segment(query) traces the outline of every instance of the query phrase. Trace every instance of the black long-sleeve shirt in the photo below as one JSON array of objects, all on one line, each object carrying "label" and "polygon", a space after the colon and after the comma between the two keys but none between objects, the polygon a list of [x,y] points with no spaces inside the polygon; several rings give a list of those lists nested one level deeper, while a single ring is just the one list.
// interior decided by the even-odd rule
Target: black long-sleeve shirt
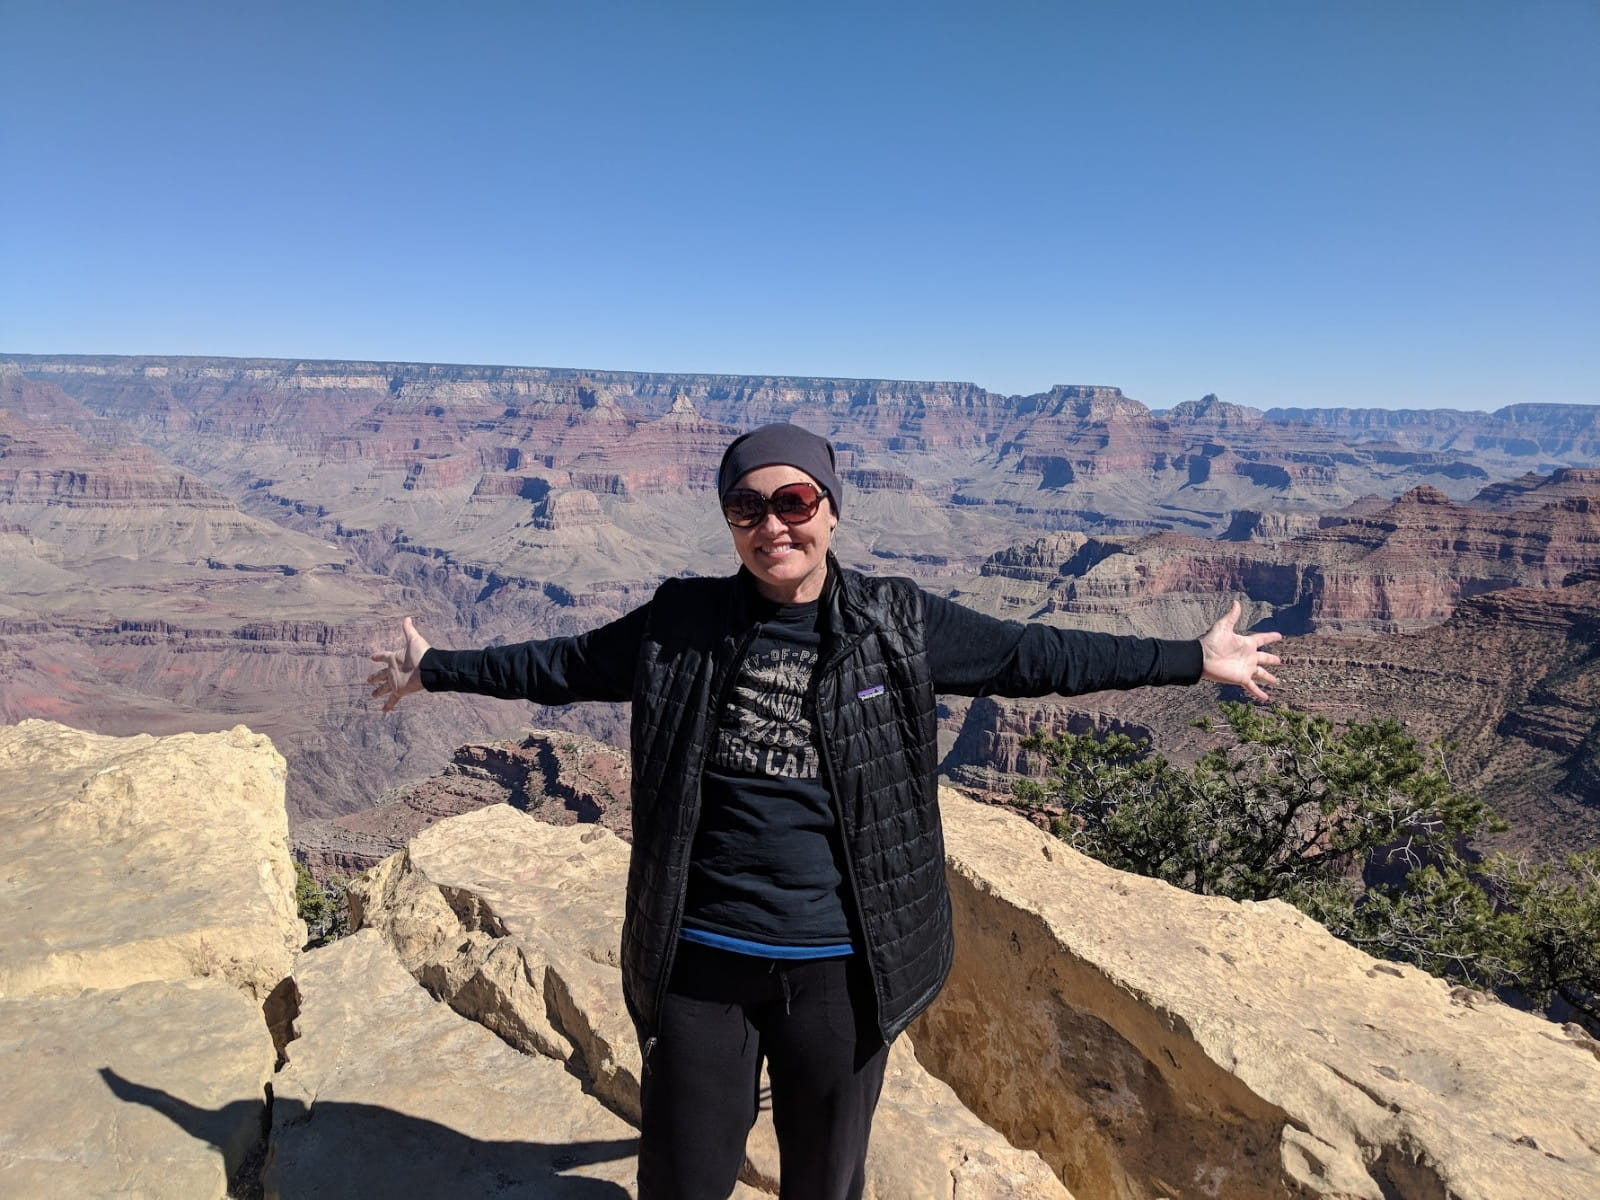
[{"label": "black long-sleeve shirt", "polygon": [[[930,594],[925,594],[926,644],[935,691],[940,694],[1012,696],[1074,695],[1102,690],[1199,681],[1204,663],[1199,642],[1104,634],[996,619]],[[430,650],[421,662],[421,681],[428,691],[462,691],[553,705],[583,700],[624,702],[632,697],[633,675],[649,611],[648,603],[616,620],[579,635],[469,651]]]}]

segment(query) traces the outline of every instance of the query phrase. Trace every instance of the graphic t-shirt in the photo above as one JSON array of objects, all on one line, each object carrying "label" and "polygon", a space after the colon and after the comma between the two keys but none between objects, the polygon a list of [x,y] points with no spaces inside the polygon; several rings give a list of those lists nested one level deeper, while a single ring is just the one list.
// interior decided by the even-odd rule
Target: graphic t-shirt
[{"label": "graphic t-shirt", "polygon": [[836,821],[817,750],[811,685],[821,642],[817,603],[768,607],[719,714],[715,743],[704,778],[701,819],[694,843],[684,921],[686,935],[707,934],[778,948],[845,948],[851,940],[842,894],[843,878]]}]

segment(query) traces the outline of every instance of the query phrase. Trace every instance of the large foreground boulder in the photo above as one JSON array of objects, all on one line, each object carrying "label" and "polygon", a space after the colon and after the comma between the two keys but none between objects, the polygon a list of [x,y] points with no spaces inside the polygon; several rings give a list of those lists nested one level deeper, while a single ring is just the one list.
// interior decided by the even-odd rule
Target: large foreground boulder
[{"label": "large foreground boulder", "polygon": [[1600,1047],[1575,1027],[1564,1028],[1409,968],[1373,960],[1287,905],[1197,897],[1090,861],[1012,815],[946,794],[943,803],[957,939],[956,969],[941,996],[911,1030],[919,1057],[985,1119],[1018,1145],[1038,1150],[1079,1196],[1109,1199],[1324,1196],[1352,1200],[1569,1200],[1600,1195]]},{"label": "large foreground boulder", "polygon": [[89,734],[41,720],[0,728],[0,878],[6,882],[6,919],[0,936],[0,1195],[223,1197],[227,1178],[262,1140],[268,1084],[277,1058],[271,1027],[286,1039],[293,1012],[292,966],[305,929],[295,916],[293,872],[284,807],[285,764],[268,740],[241,727],[218,734],[119,738]]},{"label": "large foreground boulder", "polygon": [[[1327,1197],[1343,1200],[1535,1200],[1600,1194],[1600,1046],[1584,1035],[1350,948],[1289,906],[1201,898],[1091,862],[1013,815],[945,793],[943,802],[957,934],[957,964],[943,994],[896,1047],[869,1157],[873,1197],[1066,1196],[1112,1200]],[[603,829],[548,827],[502,806],[441,822],[373,871],[354,889],[356,919],[381,934],[413,976],[442,1001],[526,1052],[562,1060],[610,1110],[636,1121],[640,1059],[621,1001],[616,946],[628,850]],[[775,1191],[776,1159],[765,1116],[751,1138],[745,1181]]]}]

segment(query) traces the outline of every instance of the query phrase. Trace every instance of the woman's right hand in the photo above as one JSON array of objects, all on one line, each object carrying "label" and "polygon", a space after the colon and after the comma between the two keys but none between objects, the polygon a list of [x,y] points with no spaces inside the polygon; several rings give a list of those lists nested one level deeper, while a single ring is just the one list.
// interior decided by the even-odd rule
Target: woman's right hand
[{"label": "woman's right hand", "polygon": [[366,682],[376,687],[371,697],[383,699],[382,713],[392,712],[404,696],[424,690],[420,677],[420,665],[423,655],[432,647],[415,628],[410,617],[405,617],[402,623],[405,645],[403,650],[379,652],[370,656],[373,662],[384,664],[383,668],[370,676]]}]

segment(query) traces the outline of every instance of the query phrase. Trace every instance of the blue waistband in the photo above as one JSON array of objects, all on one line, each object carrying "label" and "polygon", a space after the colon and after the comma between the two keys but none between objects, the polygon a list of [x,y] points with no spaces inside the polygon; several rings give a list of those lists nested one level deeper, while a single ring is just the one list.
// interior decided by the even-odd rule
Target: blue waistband
[{"label": "blue waistband", "polygon": [[778,946],[687,927],[681,930],[681,940],[739,954],[772,959],[791,960],[833,958],[853,954],[853,948],[849,943],[821,946]]}]

